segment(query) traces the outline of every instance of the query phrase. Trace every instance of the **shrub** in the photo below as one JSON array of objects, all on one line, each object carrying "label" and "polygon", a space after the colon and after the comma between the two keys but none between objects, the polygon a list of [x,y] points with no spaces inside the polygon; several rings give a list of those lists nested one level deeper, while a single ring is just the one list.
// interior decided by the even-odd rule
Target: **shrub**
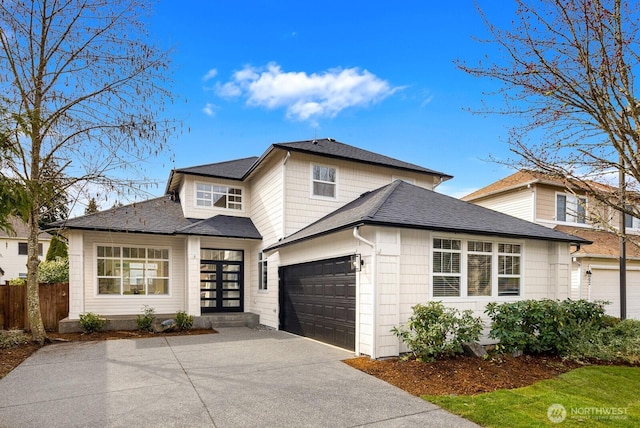
[{"label": "shrub", "polygon": [[486,308],[486,312],[492,320],[489,337],[499,339],[499,348],[508,352],[519,350],[528,353],[549,353],[563,355],[567,353],[576,336],[593,329],[602,329],[605,323],[604,314],[604,302],[589,302],[585,300],[575,300],[567,299],[563,301],[548,300],[526,300],[508,303],[489,303]]},{"label": "shrub", "polygon": [[155,309],[145,304],[142,309],[143,309],[143,315],[138,315],[136,321],[139,330],[153,332],[153,324],[155,320]]},{"label": "shrub", "polygon": [[577,360],[598,360],[608,362],[613,362],[633,364],[640,363],[640,321],[631,319],[628,319],[602,328],[592,328],[583,330],[580,334],[575,337],[568,348],[565,356]]},{"label": "shrub", "polygon": [[68,252],[67,245],[58,235],[54,235],[51,240],[49,248],[47,252],[45,260],[47,262],[56,260],[59,257],[64,258],[68,258]]},{"label": "shrub", "polygon": [[107,322],[107,320],[99,315],[89,312],[84,314],[80,314],[80,324],[83,330],[87,333],[91,333],[99,331],[104,327]]},{"label": "shrub", "polygon": [[26,279],[24,278],[13,278],[8,281],[9,285],[14,286],[22,286],[26,285]]},{"label": "shrub", "polygon": [[64,283],[69,281],[69,259],[67,258],[58,257],[54,260],[41,262],[38,267],[38,281],[41,283]]},{"label": "shrub", "polygon": [[0,349],[6,349],[21,345],[30,343],[32,337],[21,331],[0,331]]},{"label": "shrub", "polygon": [[405,328],[393,328],[392,332],[404,342],[418,359],[425,361],[432,361],[436,359],[462,353],[462,342],[477,342],[484,326],[479,316],[474,318],[472,310],[466,310],[462,312],[452,308],[447,308],[440,302],[431,301],[425,305],[419,304],[413,307],[413,314],[409,319]]},{"label": "shrub", "polygon": [[190,329],[193,325],[194,319],[192,315],[188,315],[185,311],[180,311],[178,312],[177,312],[175,317],[175,321],[178,327],[178,329],[184,331]]}]

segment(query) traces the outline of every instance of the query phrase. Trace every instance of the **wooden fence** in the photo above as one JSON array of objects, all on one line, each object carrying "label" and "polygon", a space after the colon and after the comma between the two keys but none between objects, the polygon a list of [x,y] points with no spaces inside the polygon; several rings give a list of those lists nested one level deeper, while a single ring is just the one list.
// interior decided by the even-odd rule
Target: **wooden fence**
[{"label": "wooden fence", "polygon": [[[26,286],[4,285],[0,285],[0,329],[6,329],[17,328],[26,330],[30,330],[27,309],[27,299]],[[62,283],[46,284],[42,283],[39,287],[39,292],[41,312],[45,329],[49,331],[58,331],[58,322],[68,316],[69,308],[69,301],[68,297],[69,287],[68,283]]]}]

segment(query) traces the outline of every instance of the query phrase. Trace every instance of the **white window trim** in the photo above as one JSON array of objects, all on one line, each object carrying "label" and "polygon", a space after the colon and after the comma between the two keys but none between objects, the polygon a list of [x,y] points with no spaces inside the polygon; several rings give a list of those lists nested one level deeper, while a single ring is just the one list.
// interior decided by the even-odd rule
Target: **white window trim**
[{"label": "white window trim", "polygon": [[[143,299],[164,299],[171,298],[173,290],[172,283],[172,251],[171,247],[163,246],[152,246],[145,244],[129,244],[107,243],[95,243],[93,246],[93,277],[94,281],[93,288],[93,297],[99,299],[109,299],[113,298],[120,299],[138,299],[142,302]],[[140,295],[130,294],[107,294],[102,294],[98,293],[99,285],[97,267],[97,262],[98,258],[97,253],[97,249],[99,246],[110,247],[120,247],[121,249],[125,247],[133,247],[149,249],[168,250],[168,259],[169,263],[168,268],[168,294],[144,294]],[[121,260],[123,257],[121,251]],[[121,284],[121,292],[122,290],[122,282]]]},{"label": "white window trim", "polygon": [[[579,196],[571,193],[561,192],[556,191],[554,197],[554,222],[559,224],[576,225],[587,225],[588,207],[588,198],[585,196]],[[570,198],[575,199],[576,207],[577,207],[580,199],[583,199],[585,202],[584,211],[585,220],[584,222],[560,220],[559,221],[557,217],[558,209],[558,198],[559,194],[566,197],[567,206]],[[577,221],[578,216],[566,211],[566,217],[573,216]]]},{"label": "white window trim", "polygon": [[[310,195],[311,199],[325,200],[330,201],[336,201],[338,198],[339,186],[338,188],[339,178],[339,170],[336,166],[312,162],[310,165]],[[314,166],[335,169],[335,181],[334,183],[318,180],[314,180],[313,172]],[[335,187],[335,192],[334,197],[330,197],[318,195],[314,195],[314,188],[313,184],[317,181],[321,183],[333,184]]]},{"label": "white window trim", "polygon": [[[194,208],[198,209],[213,210],[218,210],[232,212],[236,213],[245,211],[245,204],[246,192],[244,186],[238,186],[227,184],[199,181],[195,181],[193,191],[194,198],[193,200]],[[214,187],[224,187],[228,189],[238,189],[241,191],[241,195],[240,209],[237,209],[225,207],[216,207],[215,205],[207,206],[198,205],[198,185],[204,185]],[[229,203],[228,198],[227,200],[227,206]],[[211,193],[214,193],[212,188]]]},{"label": "white window trim", "polygon": [[[269,290],[268,283],[268,258],[262,251],[258,253],[258,262],[259,266],[258,273],[258,292],[260,293],[267,294]],[[266,275],[265,282],[263,282],[264,270],[266,267]]]},{"label": "white window trim", "polygon": [[[430,299],[438,300],[446,302],[491,301],[499,300],[503,301],[522,300],[525,295],[525,250],[524,241],[507,239],[497,239],[489,237],[449,235],[433,234],[429,240],[429,293]],[[434,275],[445,275],[438,272],[433,272],[433,252],[441,249],[435,249],[433,243],[434,239],[461,240],[460,296],[434,296],[433,279]],[[470,241],[492,242],[492,264],[491,295],[487,296],[468,296],[468,256],[469,252],[466,244]],[[516,277],[520,277],[519,291],[519,295],[498,295],[499,272],[498,265],[498,256],[504,254],[499,252],[499,244],[512,244],[520,246],[520,274]],[[509,275],[500,275],[500,277],[509,277]]]}]

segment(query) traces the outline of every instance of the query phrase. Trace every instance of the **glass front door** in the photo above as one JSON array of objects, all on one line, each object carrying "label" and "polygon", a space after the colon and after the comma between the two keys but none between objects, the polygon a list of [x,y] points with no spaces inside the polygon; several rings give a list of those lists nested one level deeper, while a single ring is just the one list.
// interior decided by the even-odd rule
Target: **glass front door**
[{"label": "glass front door", "polygon": [[201,268],[200,280],[201,312],[205,313],[216,312],[243,312],[243,252],[236,250],[201,249],[201,256],[200,260]]}]

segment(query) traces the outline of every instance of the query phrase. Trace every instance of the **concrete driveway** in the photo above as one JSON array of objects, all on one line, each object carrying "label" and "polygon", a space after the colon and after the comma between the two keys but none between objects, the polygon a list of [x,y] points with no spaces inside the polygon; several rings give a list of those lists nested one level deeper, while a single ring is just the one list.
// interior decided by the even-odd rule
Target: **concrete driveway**
[{"label": "concrete driveway", "polygon": [[245,328],[220,328],[218,334],[191,336],[160,337],[145,339],[54,344],[43,348],[0,381],[0,427],[361,427],[470,427],[475,425],[375,378],[348,366],[340,361],[353,355],[349,352],[286,333]]}]

